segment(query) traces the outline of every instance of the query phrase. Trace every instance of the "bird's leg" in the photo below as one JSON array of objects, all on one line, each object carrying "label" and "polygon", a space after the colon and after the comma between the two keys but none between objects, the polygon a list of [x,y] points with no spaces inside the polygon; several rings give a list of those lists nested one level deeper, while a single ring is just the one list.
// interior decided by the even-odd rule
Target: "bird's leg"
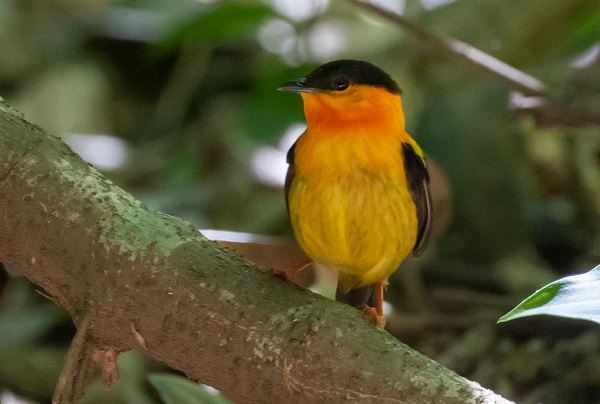
[{"label": "bird's leg", "polygon": [[384,296],[383,282],[377,282],[375,283],[376,303],[376,312],[378,317],[383,317],[383,294]]},{"label": "bird's leg", "polygon": [[375,307],[371,307],[366,304],[362,305],[360,308],[373,324],[377,325],[381,329],[385,328],[386,320],[383,314],[383,282],[375,282]]},{"label": "bird's leg", "polygon": [[289,280],[295,283],[297,279],[298,273],[313,263],[311,259],[306,259],[308,260],[303,261],[288,269],[284,269],[276,268],[273,270],[273,274]]},{"label": "bird's leg", "polygon": [[376,304],[377,324],[381,329],[385,328],[386,320],[383,314],[383,305],[384,287],[383,282],[376,282],[375,286],[376,300]]}]

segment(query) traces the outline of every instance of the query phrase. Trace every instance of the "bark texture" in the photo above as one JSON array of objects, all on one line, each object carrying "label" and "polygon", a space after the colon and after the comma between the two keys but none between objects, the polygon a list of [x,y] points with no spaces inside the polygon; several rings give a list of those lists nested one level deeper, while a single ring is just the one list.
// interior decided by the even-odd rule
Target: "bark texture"
[{"label": "bark texture", "polygon": [[[80,330],[58,386],[78,385],[76,377],[80,363],[87,373],[91,356],[104,358],[106,378],[111,380],[116,353],[136,348],[197,380],[215,387],[237,403],[336,403],[340,402],[381,403],[501,403],[507,401],[480,386],[461,377],[405,346],[386,332],[371,326],[357,310],[319,296],[260,270],[216,243],[206,240],[191,224],[152,210],[112,183],[73,153],[64,143],[23,119],[0,100],[0,260],[10,272],[25,275],[71,314]],[[55,396],[55,400],[76,401],[78,396],[61,390]]]}]

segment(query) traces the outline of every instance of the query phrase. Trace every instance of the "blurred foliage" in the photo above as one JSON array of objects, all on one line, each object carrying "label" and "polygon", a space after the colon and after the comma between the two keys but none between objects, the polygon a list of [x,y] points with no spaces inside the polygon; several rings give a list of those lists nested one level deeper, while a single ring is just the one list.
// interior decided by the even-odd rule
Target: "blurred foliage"
[{"label": "blurred foliage", "polygon": [[151,374],[149,377],[150,382],[154,388],[158,391],[161,398],[165,404],[195,404],[199,403],[206,404],[230,404],[231,402],[219,395],[207,390],[206,387],[199,385],[179,376],[163,374]]},{"label": "blurred foliage", "polygon": [[46,400],[51,396],[66,353],[69,338],[73,335],[69,316],[56,305],[34,292],[30,285],[24,278],[10,279],[5,291],[2,295],[0,315],[0,359],[0,389],[8,388],[17,393],[39,400]]},{"label": "blurred foliage", "polygon": [[[543,126],[509,108],[511,89],[500,79],[426,46],[397,27],[360,12],[342,0],[273,1],[121,0],[7,0],[0,3],[0,95],[32,121],[69,141],[72,134],[109,134],[125,141],[125,161],[105,171],[108,176],[152,207],[186,219],[203,228],[218,228],[263,234],[291,236],[281,188],[262,181],[255,168],[260,163],[273,175],[278,168],[255,160],[257,150],[270,150],[282,167],[286,147],[279,144],[289,125],[303,121],[300,97],[275,91],[281,83],[302,76],[323,62],[344,57],[369,60],[390,73],[401,86],[408,130],[446,174],[452,195],[452,221],[445,234],[435,241],[422,260],[407,262],[406,271],[398,271],[386,296],[396,305],[424,314],[436,309],[427,288],[446,287],[510,299],[522,299],[554,278],[595,266],[600,260],[600,135],[598,124]],[[405,16],[433,33],[456,37],[540,79],[549,86],[549,101],[591,111],[600,111],[600,15],[597,0],[515,0],[389,1],[379,3],[401,8]],[[65,314],[33,293],[24,280],[10,279],[0,303],[0,387],[40,401],[48,400],[73,328]],[[571,387],[545,391],[543,380],[534,372],[523,378],[514,374],[512,358],[527,344],[493,343],[494,329],[478,326],[468,330],[458,325],[433,343],[431,334],[413,345],[434,357],[447,358],[478,335],[490,342],[479,350],[480,364],[458,370],[523,403],[568,396]],[[160,402],[144,376],[159,366],[136,352],[120,357],[123,379],[118,388],[105,393],[96,381],[85,399],[92,403],[111,393],[111,402]],[[588,385],[578,385],[584,402],[598,402],[598,385],[588,380]],[[548,330],[547,355],[560,351],[556,338],[589,341],[579,335],[555,336]],[[118,151],[90,145],[92,159],[114,157]],[[163,399],[171,388],[164,379],[151,380]],[[506,376],[491,377],[486,362]],[[476,312],[482,308],[475,304],[466,309]],[[489,325],[498,316],[486,316]],[[463,359],[449,364],[471,363]]]}]

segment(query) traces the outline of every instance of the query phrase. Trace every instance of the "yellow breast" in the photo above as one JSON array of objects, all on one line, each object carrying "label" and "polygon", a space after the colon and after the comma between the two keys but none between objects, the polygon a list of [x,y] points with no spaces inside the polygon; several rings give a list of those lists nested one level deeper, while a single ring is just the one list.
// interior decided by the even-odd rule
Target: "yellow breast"
[{"label": "yellow breast", "polygon": [[332,132],[326,135],[308,130],[298,141],[295,148],[295,177],[290,187],[289,206],[291,220],[297,240],[308,256],[317,262],[340,273],[340,288],[345,291],[380,281],[385,282],[415,245],[417,232],[417,219],[416,210],[404,171],[401,143],[408,135],[395,133],[385,136],[380,132],[375,135],[359,128]]}]

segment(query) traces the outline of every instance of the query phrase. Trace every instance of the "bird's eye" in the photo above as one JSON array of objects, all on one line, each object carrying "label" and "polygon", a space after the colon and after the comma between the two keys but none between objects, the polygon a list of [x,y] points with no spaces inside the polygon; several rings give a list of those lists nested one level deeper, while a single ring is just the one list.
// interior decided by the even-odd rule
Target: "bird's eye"
[{"label": "bird's eye", "polygon": [[348,80],[340,77],[340,78],[335,79],[333,83],[333,89],[337,91],[342,91],[348,88],[349,84]]}]

